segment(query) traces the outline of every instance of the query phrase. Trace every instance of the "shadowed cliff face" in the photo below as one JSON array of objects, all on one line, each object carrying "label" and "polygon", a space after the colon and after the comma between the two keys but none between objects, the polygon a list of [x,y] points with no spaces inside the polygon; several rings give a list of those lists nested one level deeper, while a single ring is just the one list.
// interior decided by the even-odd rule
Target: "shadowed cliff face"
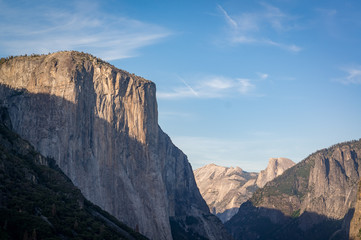
[{"label": "shadowed cliff face", "polygon": [[[348,238],[347,231],[348,223],[342,219],[349,219],[353,213],[353,209],[350,209],[348,213],[340,219],[334,219],[312,212],[305,212],[300,216],[288,216],[279,210],[275,209],[254,206],[251,202],[246,202],[241,206],[238,214],[228,222],[226,224],[227,228],[232,232],[234,238],[240,240],[250,240],[254,239],[267,240],[290,240],[302,240],[306,239],[311,240],[327,239],[334,240],[347,240]],[[306,230],[301,228],[301,226],[306,223],[311,225]]]},{"label": "shadowed cliff face", "polygon": [[85,199],[78,188],[74,186],[67,176],[59,169],[54,160],[40,155],[31,145],[9,129],[11,127],[6,108],[0,108],[0,226],[0,239],[94,239],[126,239],[133,240],[146,238],[128,227]]},{"label": "shadowed cliff face", "polygon": [[0,65],[0,99],[2,104],[8,108],[14,130],[30,142],[44,155],[53,157],[60,167],[81,190],[86,197],[132,227],[139,228],[140,232],[153,239],[172,239],[169,218],[182,222],[186,215],[193,216],[200,219],[197,230],[209,239],[226,239],[227,235],[219,222],[205,220],[203,214],[210,214],[196,186],[191,168],[185,155],[173,145],[169,138],[159,127],[157,121],[157,106],[155,96],[155,85],[151,82],[118,69],[89,55],[75,52],[61,52],[45,56],[27,57],[16,57]]},{"label": "shadowed cliff face", "polygon": [[[244,217],[250,208],[261,209],[268,209],[269,213],[262,214],[262,220],[270,229],[274,225],[279,225],[277,230],[290,239],[294,237],[293,233],[300,231],[306,236],[315,231],[328,231],[327,239],[344,231],[344,236],[348,236],[349,224],[355,204],[357,189],[357,184],[359,180],[361,157],[361,140],[334,145],[329,148],[318,151],[293,167],[287,170],[280,176],[265,185],[265,187],[256,191],[250,200],[249,205],[244,204],[240,207],[239,211],[230,221],[226,223],[226,226],[238,240],[243,238],[240,236],[251,228],[255,236],[264,234],[262,228],[254,228],[258,224],[258,220],[250,221]],[[337,225],[327,224],[329,220],[341,223]],[[253,237],[247,239],[257,239]],[[323,228],[316,226],[325,226]]]}]

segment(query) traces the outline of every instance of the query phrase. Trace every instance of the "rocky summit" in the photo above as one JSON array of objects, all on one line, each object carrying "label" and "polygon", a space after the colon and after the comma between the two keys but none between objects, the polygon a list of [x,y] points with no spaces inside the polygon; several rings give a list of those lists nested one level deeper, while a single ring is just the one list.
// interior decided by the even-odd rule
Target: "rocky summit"
[{"label": "rocky summit", "polygon": [[[351,219],[355,210],[360,208],[355,202],[361,170],[361,138],[360,140],[337,144],[326,149],[319,150],[286,171],[280,176],[269,182],[262,188],[257,190],[249,201],[241,205],[237,214],[227,222],[226,226],[236,239],[348,239]],[[360,221],[356,218],[354,222],[356,229]]]},{"label": "rocky summit", "polygon": [[272,180],[276,177],[280,175],[286,170],[291,167],[295,165],[295,163],[291,160],[287,158],[270,158],[269,161],[268,165],[266,169],[261,171],[258,176],[256,181],[256,185],[260,188],[264,187],[266,183]]},{"label": "rocky summit", "polygon": [[214,164],[210,164],[195,170],[194,173],[197,184],[203,197],[207,203],[211,212],[221,219],[222,222],[226,222],[234,215],[238,212],[240,205],[252,197],[257,188],[262,187],[269,181],[280,175],[287,169],[291,167],[295,164],[292,160],[285,158],[270,158],[267,168],[259,173],[247,172],[238,167],[226,167],[218,166]]},{"label": "rocky summit", "polygon": [[185,154],[175,146],[158,125],[158,120],[155,83],[119,69],[91,55],[72,51],[42,55],[22,56],[2,59],[0,66],[0,105],[8,110],[13,130],[33,145],[42,155],[52,157],[63,171],[81,191],[87,199],[98,205],[132,228],[152,239],[162,240],[177,239],[230,239],[218,218],[211,214],[196,185],[191,167]]}]

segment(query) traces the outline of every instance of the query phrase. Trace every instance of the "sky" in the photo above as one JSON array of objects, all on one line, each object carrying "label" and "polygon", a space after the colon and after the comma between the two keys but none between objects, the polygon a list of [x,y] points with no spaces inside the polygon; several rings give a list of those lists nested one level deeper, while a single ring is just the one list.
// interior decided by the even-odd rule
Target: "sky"
[{"label": "sky", "polygon": [[317,150],[342,142],[361,138],[361,0],[321,0],[317,1],[287,0],[258,1],[254,0],[200,0],[168,1],[154,0],[56,1],[52,0],[38,1],[0,0],[0,57],[35,53],[39,54],[67,50],[75,50],[87,52],[109,62],[119,68],[153,81],[157,87],[159,124],[172,140],[188,157],[193,169],[212,163],[223,166],[238,166],[247,171],[259,171],[265,168],[270,157],[286,157],[298,162]]}]

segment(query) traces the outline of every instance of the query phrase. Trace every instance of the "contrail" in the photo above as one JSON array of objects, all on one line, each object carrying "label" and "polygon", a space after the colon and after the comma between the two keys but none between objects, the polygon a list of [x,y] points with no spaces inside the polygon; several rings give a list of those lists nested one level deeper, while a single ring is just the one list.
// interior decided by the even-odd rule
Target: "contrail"
[{"label": "contrail", "polygon": [[182,78],[178,76],[178,77],[185,85],[194,95],[198,97],[199,95],[186,81]]}]

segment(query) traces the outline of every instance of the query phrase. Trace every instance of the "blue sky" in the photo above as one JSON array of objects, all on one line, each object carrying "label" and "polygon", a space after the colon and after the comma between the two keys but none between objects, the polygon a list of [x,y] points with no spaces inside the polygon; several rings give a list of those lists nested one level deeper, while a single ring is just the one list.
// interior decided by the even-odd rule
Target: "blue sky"
[{"label": "blue sky", "polygon": [[316,150],[341,142],[361,138],[361,2],[357,0],[333,1],[303,1],[299,0],[249,1],[244,0],[214,1],[152,1],[148,0],[132,1],[34,1],[0,0],[0,56],[52,52],[62,50],[76,50],[88,52],[110,62],[117,67],[144,77],[156,83],[159,112],[159,123],[163,130],[169,134],[174,143],[186,153],[194,169],[209,163],[227,166],[238,166],[248,171],[258,171],[265,168],[270,157],[287,157],[297,162],[303,159]]}]

